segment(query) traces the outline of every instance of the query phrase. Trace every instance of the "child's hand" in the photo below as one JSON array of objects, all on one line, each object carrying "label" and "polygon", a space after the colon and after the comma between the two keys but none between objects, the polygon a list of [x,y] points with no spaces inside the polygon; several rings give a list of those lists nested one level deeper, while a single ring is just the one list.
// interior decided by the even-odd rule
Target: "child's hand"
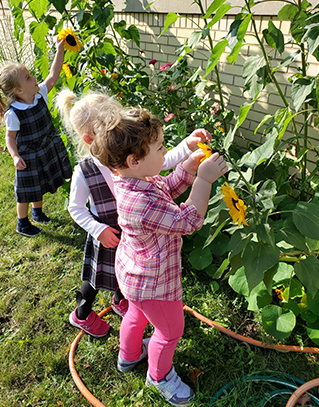
[{"label": "child's hand", "polygon": [[185,171],[189,173],[190,174],[195,175],[198,168],[200,164],[200,160],[206,155],[200,150],[196,150],[198,151],[193,152],[183,163],[182,165]]},{"label": "child's hand", "polygon": [[186,139],[186,141],[188,148],[192,151],[196,150],[198,148],[197,144],[198,142],[203,143],[207,141],[211,142],[212,138],[211,134],[206,130],[204,129],[197,129],[191,133]]},{"label": "child's hand", "polygon": [[103,232],[99,235],[98,239],[105,248],[112,248],[118,246],[120,239],[114,234],[117,233],[118,235],[119,231],[109,226],[107,228],[103,230]]},{"label": "child's hand", "polygon": [[224,158],[217,153],[215,153],[206,159],[199,165],[198,170],[197,177],[202,179],[206,181],[211,184],[228,171],[228,168],[224,159]]},{"label": "child's hand", "polygon": [[23,159],[19,156],[15,156],[13,160],[14,161],[14,165],[17,170],[24,170],[26,168],[26,164]]},{"label": "child's hand", "polygon": [[61,48],[64,52],[64,45],[65,39],[59,40],[57,35],[56,40],[57,53],[59,51],[61,51]]}]

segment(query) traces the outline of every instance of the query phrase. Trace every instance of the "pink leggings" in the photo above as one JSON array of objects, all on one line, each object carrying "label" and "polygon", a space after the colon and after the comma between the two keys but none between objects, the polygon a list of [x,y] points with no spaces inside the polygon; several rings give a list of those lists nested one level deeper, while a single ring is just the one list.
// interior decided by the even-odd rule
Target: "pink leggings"
[{"label": "pink leggings", "polygon": [[171,370],[174,352],[178,342],[183,333],[184,327],[184,322],[183,305],[182,300],[173,302],[153,300],[148,300],[140,302],[129,301],[129,308],[122,321],[120,331],[120,354],[123,359],[129,361],[134,361],[140,358],[143,334],[147,324],[149,321],[154,327],[154,332],[150,340],[148,350],[148,367],[149,373],[156,382],[164,379],[168,372]]}]

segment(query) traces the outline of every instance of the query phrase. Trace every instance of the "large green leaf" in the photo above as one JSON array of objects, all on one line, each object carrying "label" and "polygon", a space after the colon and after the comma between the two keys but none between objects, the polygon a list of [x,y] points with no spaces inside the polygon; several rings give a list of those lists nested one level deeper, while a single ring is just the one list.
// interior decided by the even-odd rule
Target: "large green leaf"
[{"label": "large green leaf", "polygon": [[29,7],[32,12],[39,18],[46,14],[47,9],[49,4],[50,4],[48,0],[35,0],[37,1],[33,1],[29,2]]},{"label": "large green leaf", "polygon": [[206,267],[212,263],[212,258],[213,260],[212,254],[209,248],[207,247],[203,249],[201,247],[194,250],[189,254],[189,258],[188,258],[192,266],[197,270],[202,270]]},{"label": "large green leaf", "polygon": [[303,41],[305,41],[306,40],[308,44],[308,51],[309,55],[312,55],[314,51],[315,51],[319,44],[319,24],[314,24],[305,27],[308,29],[304,37],[303,36]]},{"label": "large green leaf", "polygon": [[286,20],[290,20],[296,15],[298,11],[298,7],[297,5],[287,4],[280,10],[278,14],[278,18],[282,21]]},{"label": "large green leaf", "polygon": [[38,23],[34,21],[30,24],[30,32],[35,43],[45,54],[47,51],[47,45],[46,36],[48,33],[49,29],[46,23],[42,22]]},{"label": "large green leaf", "polygon": [[254,56],[248,57],[244,65],[243,70],[243,77],[245,85],[245,89],[249,92],[250,97],[253,99],[259,94],[261,90],[263,90],[267,82],[267,76],[268,78],[267,72],[266,63],[263,56],[255,55]]},{"label": "large green leaf", "polygon": [[315,315],[319,315],[319,290],[315,295],[314,297],[310,296],[307,296],[307,303],[308,307]]},{"label": "large green leaf", "polygon": [[278,70],[289,65],[297,59],[301,53],[301,52],[299,49],[295,51],[287,57],[281,61],[280,65],[272,70],[272,73],[274,73]]},{"label": "large green leaf", "polygon": [[161,35],[168,30],[169,26],[175,23],[180,16],[177,14],[173,12],[169,12],[166,17],[166,19],[164,23],[164,28],[161,33],[160,35]]},{"label": "large green leaf", "polygon": [[272,336],[278,339],[284,339],[289,337],[295,326],[296,322],[296,318],[294,314],[291,310],[287,310],[275,305],[269,305],[263,308],[261,313],[263,326],[266,332]]},{"label": "large green leaf", "polygon": [[312,296],[314,298],[318,291],[319,287],[319,263],[318,259],[314,256],[311,255],[306,258],[299,261],[299,263],[295,263],[294,267],[296,275],[301,282]]},{"label": "large green leaf", "polygon": [[248,303],[247,309],[251,311],[257,312],[262,308],[270,304],[272,300],[272,296],[269,293],[263,281],[255,287],[246,298],[246,299]]},{"label": "large green leaf", "polygon": [[308,78],[304,77],[298,79],[292,84],[291,89],[291,95],[294,107],[297,112],[301,106],[305,101],[306,97],[315,89],[316,83],[314,78]]},{"label": "large green leaf", "polygon": [[68,0],[49,0],[52,5],[62,14],[65,10],[65,8],[68,2]]},{"label": "large green leaf", "polygon": [[97,7],[94,7],[93,12],[93,17],[94,19],[98,25],[101,32],[104,32],[109,25],[111,21],[114,16],[114,9],[113,5],[108,4],[106,7],[101,8]]},{"label": "large green leaf", "polygon": [[319,206],[315,204],[311,203],[303,202],[303,201],[298,203],[296,207],[293,211],[293,221],[295,225],[301,234],[312,239],[319,240]]},{"label": "large green leaf", "polygon": [[240,166],[244,164],[250,168],[254,169],[255,168],[263,162],[270,158],[274,151],[274,145],[276,137],[276,134],[275,134],[271,137],[264,143],[260,146],[255,149],[251,152],[246,153],[241,159],[240,164]]},{"label": "large green leaf", "polygon": [[223,5],[219,7],[216,13],[212,19],[207,26],[208,30],[210,28],[220,20],[221,20],[228,11],[233,8],[230,4],[223,4]]},{"label": "large green leaf", "polygon": [[313,323],[308,323],[307,326],[307,333],[309,337],[315,344],[319,345],[319,321],[318,319]]},{"label": "large green leaf", "polygon": [[273,281],[276,283],[282,282],[285,281],[289,281],[294,274],[294,269],[292,265],[286,263],[280,262],[277,270],[273,277]]},{"label": "large green leaf", "polygon": [[228,43],[227,39],[222,39],[215,45],[211,53],[211,55],[207,64],[206,71],[206,75],[205,73],[204,78],[213,70],[218,62]]},{"label": "large green leaf", "polygon": [[263,29],[263,34],[266,41],[268,45],[278,50],[279,53],[282,54],[284,50],[284,37],[281,31],[276,27],[272,21],[273,20],[269,20],[268,23],[268,28],[264,30]]},{"label": "large green leaf", "polygon": [[245,296],[245,297],[249,295],[249,291],[247,279],[245,274],[245,270],[243,266],[237,270],[235,274],[230,276],[228,282],[232,289],[239,294]]},{"label": "large green leaf", "polygon": [[290,31],[294,39],[299,43],[304,35],[306,31],[305,26],[309,23],[307,22],[308,14],[308,13],[304,11],[300,11],[295,14],[292,20],[291,24]]},{"label": "large green leaf", "polygon": [[279,250],[276,246],[272,246],[268,244],[260,242],[253,242],[251,241],[246,247],[242,257],[249,288],[251,290],[259,284],[263,280],[264,276],[264,272],[269,269],[276,265],[279,261]]},{"label": "large green leaf", "polygon": [[229,237],[225,234],[224,233],[220,233],[214,240],[213,244],[210,247],[211,251],[215,256],[220,257],[225,254],[228,250]]},{"label": "large green leaf", "polygon": [[203,18],[206,19],[210,17],[223,3],[225,3],[226,0],[214,0],[208,8],[206,13]]},{"label": "large green leaf", "polygon": [[307,251],[308,249],[305,242],[305,236],[299,232],[292,220],[293,219],[287,219],[286,221],[285,219],[283,226],[280,230],[281,234],[282,235],[284,240],[293,246],[298,249]]}]

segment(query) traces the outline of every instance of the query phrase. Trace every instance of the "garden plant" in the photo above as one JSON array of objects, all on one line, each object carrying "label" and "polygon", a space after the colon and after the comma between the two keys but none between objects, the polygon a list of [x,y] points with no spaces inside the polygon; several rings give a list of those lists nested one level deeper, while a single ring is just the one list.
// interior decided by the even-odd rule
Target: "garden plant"
[{"label": "garden plant", "polygon": [[[201,277],[214,296],[218,296],[220,286],[227,292],[236,315],[235,322],[222,316],[222,322],[236,329],[239,320],[240,326],[255,318],[263,326],[264,332],[259,332],[260,338],[269,343],[297,341],[301,347],[319,345],[319,219],[317,146],[308,138],[308,128],[319,124],[317,78],[307,74],[309,57],[319,60],[319,12],[307,1],[284,2],[277,18],[290,21],[291,39],[286,44],[283,34],[271,19],[262,34],[258,34],[254,18],[259,2],[248,1],[234,18],[227,35],[216,43],[211,39],[210,30],[233,7],[224,0],[214,0],[205,11],[200,0],[194,0],[202,15],[202,24],[179,49],[175,63],[161,64],[155,60],[148,60],[140,46],[139,31],[134,25],[127,26],[126,21],[114,22],[114,8],[111,1],[74,1],[71,5],[65,0],[48,1],[44,0],[19,1],[10,0],[16,44],[22,45],[27,28],[33,40],[34,72],[40,80],[48,74],[54,35],[63,35],[68,43],[63,71],[55,91],[65,86],[75,91],[99,90],[114,95],[126,106],[140,105],[148,108],[165,122],[165,142],[169,148],[175,145],[195,128],[204,127],[211,131],[214,141],[208,146],[201,146],[208,155],[213,151],[219,151],[227,160],[230,170],[226,177],[215,184],[203,230],[184,239],[183,252],[184,267],[191,271],[187,284],[205,269],[205,276]],[[219,73],[219,58],[227,50],[229,64],[234,64],[252,34],[258,42],[260,52],[245,59],[242,76],[246,94],[238,113],[228,110]],[[264,117],[254,132],[263,130],[263,144],[251,145],[249,151],[243,151],[236,144],[236,134],[260,96],[268,92],[275,89],[282,99],[282,108]],[[289,100],[284,94],[276,77],[280,70],[288,66],[297,71],[289,79],[291,91]],[[185,297],[203,312],[211,313],[212,301],[201,303],[192,297],[193,289],[185,285]],[[208,57],[204,68],[193,69],[190,62],[203,47],[207,50]],[[112,396],[114,405],[130,405],[122,396],[129,390],[125,388]],[[89,340],[84,344],[91,349],[92,360],[102,352],[101,346]],[[177,13],[168,13],[162,34],[180,17]],[[64,133],[63,138],[69,149],[74,164],[77,158],[72,140]],[[190,332],[194,328],[191,324],[183,346],[188,350],[194,340]],[[123,45],[132,44],[139,54],[132,58]],[[243,322],[239,317],[245,303],[247,320]],[[131,383],[137,404],[142,397]],[[115,355],[116,339],[112,336],[109,343]],[[56,125],[62,127],[56,110],[53,114]],[[28,341],[23,339],[20,347],[29,347]],[[249,349],[249,363],[253,364],[254,357]],[[68,185],[65,185],[63,196],[67,199]],[[204,342],[209,341],[204,327]],[[308,159],[315,156],[315,164]],[[58,369],[52,361],[51,369]],[[207,402],[208,395],[204,394],[203,399]],[[289,52],[292,44],[295,52]],[[238,354],[244,351],[239,347]],[[80,372],[86,374],[84,367]]]}]

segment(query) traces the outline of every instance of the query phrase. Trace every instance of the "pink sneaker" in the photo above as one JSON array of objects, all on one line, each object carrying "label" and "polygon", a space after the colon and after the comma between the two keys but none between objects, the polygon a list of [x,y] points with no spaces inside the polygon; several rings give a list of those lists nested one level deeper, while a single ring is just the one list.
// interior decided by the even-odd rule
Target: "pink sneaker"
[{"label": "pink sneaker", "polygon": [[115,304],[114,300],[114,296],[113,295],[112,302],[112,308],[115,313],[123,317],[126,313],[128,309],[129,303],[128,305],[128,300],[124,299],[123,299],[118,303],[120,304]]},{"label": "pink sneaker", "polygon": [[84,331],[90,335],[94,337],[101,337],[105,336],[109,332],[110,326],[107,322],[99,317],[96,312],[92,310],[88,316],[86,320],[81,320],[77,317],[76,313],[77,307],[69,316],[69,320],[70,324]]}]

